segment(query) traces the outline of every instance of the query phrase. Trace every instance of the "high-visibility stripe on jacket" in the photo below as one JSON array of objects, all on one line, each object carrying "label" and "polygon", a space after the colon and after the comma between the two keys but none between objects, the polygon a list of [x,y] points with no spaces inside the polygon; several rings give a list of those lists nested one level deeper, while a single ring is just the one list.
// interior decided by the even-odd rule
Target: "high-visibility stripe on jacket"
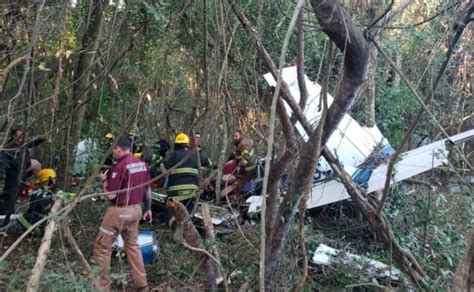
[{"label": "high-visibility stripe on jacket", "polygon": [[239,164],[238,173],[242,175],[249,176],[252,171],[256,168],[256,156],[254,155],[253,142],[250,138],[243,137],[240,142],[236,146],[234,153],[230,156],[236,159]]},{"label": "high-visibility stripe on jacket", "polygon": [[[176,150],[172,151],[160,167],[162,172],[170,170],[169,174],[168,191],[173,192],[187,190],[197,190],[199,182],[198,173],[198,155],[196,151],[184,146],[175,146]],[[200,154],[200,161],[202,166],[208,166],[208,158]],[[177,165],[177,168],[171,169]]]},{"label": "high-visibility stripe on jacket", "polygon": [[181,190],[183,191],[172,192],[177,194],[174,196],[172,196],[173,200],[180,201],[188,200],[192,198],[196,197],[196,190]]},{"label": "high-visibility stripe on jacket", "polygon": [[24,214],[21,214],[18,216],[18,220],[25,229],[29,229],[32,225],[28,221],[23,215]]}]

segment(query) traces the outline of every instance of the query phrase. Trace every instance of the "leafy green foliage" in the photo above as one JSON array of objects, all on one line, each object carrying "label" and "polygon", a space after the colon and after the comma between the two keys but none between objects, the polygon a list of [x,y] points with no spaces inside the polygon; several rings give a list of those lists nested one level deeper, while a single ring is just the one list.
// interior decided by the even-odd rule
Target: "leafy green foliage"
[{"label": "leafy green foliage", "polygon": [[459,193],[444,193],[437,191],[424,189],[417,194],[404,195],[403,190],[393,192],[390,207],[389,217],[395,234],[400,243],[412,251],[426,271],[431,275],[436,275],[440,287],[451,281],[453,275],[451,271],[455,270],[457,260],[465,249],[465,233],[471,222],[470,198]]},{"label": "leafy green foliage", "polygon": [[90,291],[94,290],[93,282],[89,279],[85,279],[82,275],[75,274],[65,273],[65,271],[52,271],[45,273],[41,283],[43,287],[47,287],[49,291],[79,291],[83,292]]}]

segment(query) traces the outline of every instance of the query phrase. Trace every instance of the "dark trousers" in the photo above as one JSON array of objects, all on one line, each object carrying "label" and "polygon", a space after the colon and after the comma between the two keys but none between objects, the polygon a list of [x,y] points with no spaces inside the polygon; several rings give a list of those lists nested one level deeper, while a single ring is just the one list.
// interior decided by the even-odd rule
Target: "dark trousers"
[{"label": "dark trousers", "polygon": [[14,209],[15,201],[16,201],[19,190],[20,170],[19,165],[15,163],[11,163],[11,164],[5,171],[5,177],[3,193],[1,197],[2,201],[3,201],[0,207],[0,213],[8,215],[13,213]]}]

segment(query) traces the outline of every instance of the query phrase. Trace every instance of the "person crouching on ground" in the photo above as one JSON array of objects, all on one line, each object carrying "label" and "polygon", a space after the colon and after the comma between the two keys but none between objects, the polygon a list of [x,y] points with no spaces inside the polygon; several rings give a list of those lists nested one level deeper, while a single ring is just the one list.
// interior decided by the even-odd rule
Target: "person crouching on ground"
[{"label": "person crouching on ground", "polygon": [[35,187],[29,192],[29,205],[27,210],[25,213],[18,216],[18,220],[25,229],[29,229],[34,224],[48,215],[54,202],[54,195],[56,192],[56,173],[54,169],[47,168],[39,170],[36,175]]},{"label": "person crouching on ground", "polygon": [[147,166],[144,162],[137,158],[133,157],[131,150],[132,142],[130,138],[125,136],[119,138],[113,149],[113,157],[118,162],[109,170],[111,175],[107,175],[107,171],[100,173],[101,180],[104,184],[104,189],[111,204],[108,208],[101,224],[94,247],[94,255],[95,261],[99,268],[99,273],[94,286],[100,291],[110,291],[111,279],[109,273],[112,249],[112,244],[120,233],[124,237],[125,249],[128,261],[131,267],[132,278],[137,291],[148,291],[147,279],[142,256],[137,242],[139,221],[142,217],[142,209],[141,205],[144,201],[146,210],[143,219],[151,223],[152,217],[151,208],[151,190],[147,183],[149,180],[149,171]]},{"label": "person crouching on ground", "polygon": [[[223,182],[225,183],[225,187],[221,192],[220,197],[224,198],[231,193],[235,193],[239,196],[241,186],[245,184],[250,178],[256,167],[256,157],[254,154],[254,144],[252,139],[245,137],[239,129],[233,133],[233,142],[235,149],[229,157],[228,161],[224,167],[224,171]],[[227,168],[231,168],[228,171]]]}]

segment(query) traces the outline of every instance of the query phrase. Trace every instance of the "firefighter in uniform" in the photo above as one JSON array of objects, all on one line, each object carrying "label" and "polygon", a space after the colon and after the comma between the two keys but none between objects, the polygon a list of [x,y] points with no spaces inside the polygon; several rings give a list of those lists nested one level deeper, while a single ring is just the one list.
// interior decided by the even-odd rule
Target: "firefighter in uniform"
[{"label": "firefighter in uniform", "polygon": [[[199,156],[201,167],[211,167],[210,159],[202,155],[198,155],[197,149],[191,150],[189,146],[190,142],[189,138],[185,133],[181,133],[176,136],[174,149],[161,165],[161,171],[164,173],[170,170],[168,176],[167,191],[168,197],[170,197],[176,201],[180,201],[187,209],[190,214],[193,210],[199,182],[198,172],[199,166]],[[176,228],[175,220],[167,209],[163,215],[164,219],[172,229],[174,231]]]},{"label": "firefighter in uniform", "polygon": [[117,163],[109,170],[110,174],[108,176],[107,171],[100,173],[100,178],[104,185],[104,192],[108,193],[107,197],[111,203],[102,221],[94,247],[94,258],[99,268],[99,272],[95,284],[97,291],[109,291],[111,282],[110,274],[109,273],[112,249],[112,245],[119,234],[123,235],[127,259],[131,267],[131,271],[132,277],[135,287],[138,291],[147,291],[148,288],[146,274],[142,256],[137,242],[139,221],[142,217],[142,210],[141,203],[145,202],[145,213],[143,217],[145,221],[151,222],[152,216],[151,209],[151,191],[149,185],[145,185],[149,180],[149,172],[146,163],[134,157],[131,152],[132,142],[129,138],[124,136],[119,138],[113,150],[113,156]]},{"label": "firefighter in uniform", "polygon": [[18,220],[25,229],[29,228],[34,224],[49,214],[51,208],[54,202],[54,195],[56,191],[56,173],[54,169],[46,168],[39,171],[36,176],[36,184],[34,188],[29,192],[29,206],[27,210],[24,214],[19,214]]},{"label": "firefighter in uniform", "polygon": [[233,133],[233,142],[235,149],[231,154],[228,161],[236,160],[236,167],[234,171],[230,174],[223,176],[223,180],[226,186],[221,193],[221,197],[224,197],[230,193],[234,191],[238,193],[240,192],[240,188],[245,182],[249,180],[256,167],[256,156],[254,155],[253,142],[250,138],[244,137],[243,133],[239,129]]},{"label": "firefighter in uniform", "polygon": [[[14,129],[11,133],[11,140],[5,145],[0,153],[0,177],[4,177],[4,182],[3,193],[0,197],[0,214],[5,214],[7,216],[3,223],[3,226],[8,225],[10,216],[14,212],[16,200],[19,193],[21,193],[25,185],[24,184],[27,178],[27,169],[31,166],[30,149],[37,147],[48,139],[48,135],[43,135],[36,139],[35,139],[28,143],[24,143],[24,132],[20,129]],[[23,158],[21,154],[24,147],[26,152]]]}]

